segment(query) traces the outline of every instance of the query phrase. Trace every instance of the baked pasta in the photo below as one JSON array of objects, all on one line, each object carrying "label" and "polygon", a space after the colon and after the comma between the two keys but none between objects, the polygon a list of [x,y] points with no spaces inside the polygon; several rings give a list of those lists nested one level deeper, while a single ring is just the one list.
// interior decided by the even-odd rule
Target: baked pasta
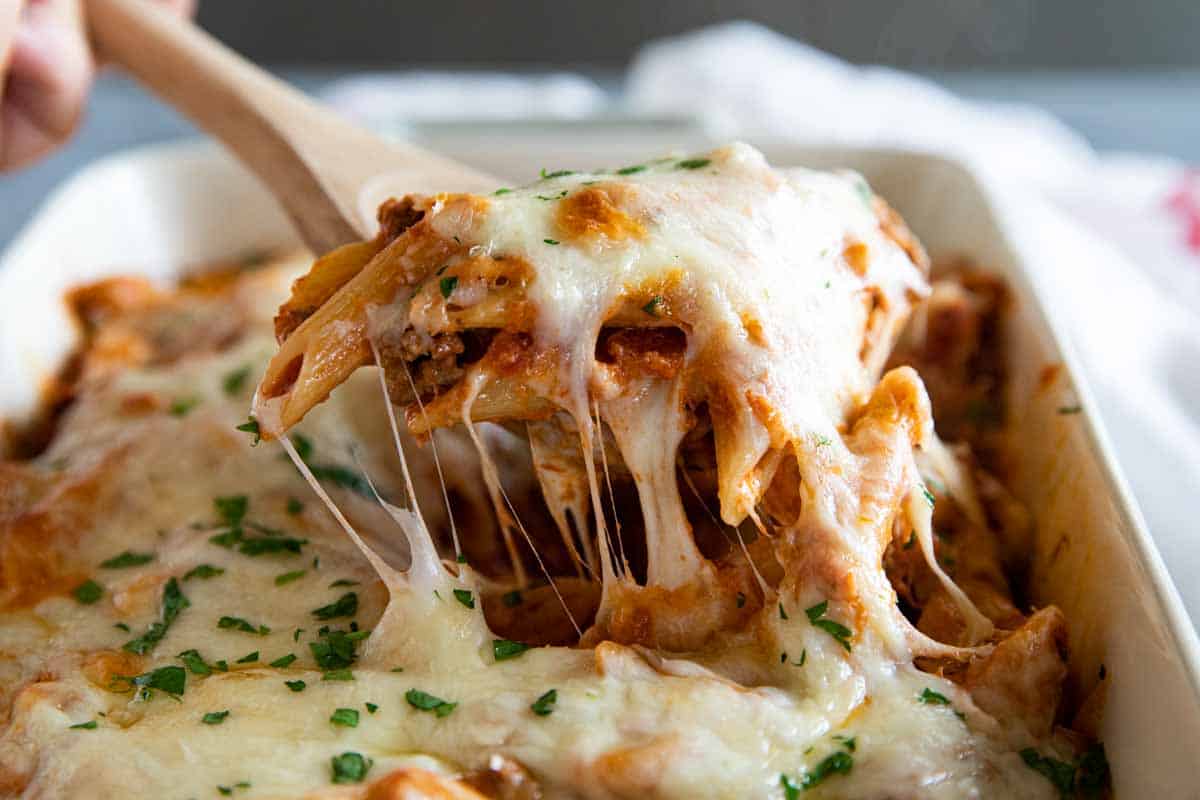
[{"label": "baked pasta", "polygon": [[0,794],[35,797],[852,797],[859,798],[1104,796],[1108,771],[1095,738],[1104,688],[1066,687],[1066,620],[1056,608],[1029,609],[1018,590],[1030,523],[1003,485],[1003,285],[964,264],[930,275],[926,255],[900,219],[857,175],[772,170],[754,149],[740,145],[598,173],[550,172],[532,186],[484,195],[409,197],[384,204],[377,237],[321,257],[274,309],[298,262],[210,274],[168,293],[132,279],[79,288],[72,296],[86,341],[53,390],[39,435],[25,437],[25,455],[0,467]]}]

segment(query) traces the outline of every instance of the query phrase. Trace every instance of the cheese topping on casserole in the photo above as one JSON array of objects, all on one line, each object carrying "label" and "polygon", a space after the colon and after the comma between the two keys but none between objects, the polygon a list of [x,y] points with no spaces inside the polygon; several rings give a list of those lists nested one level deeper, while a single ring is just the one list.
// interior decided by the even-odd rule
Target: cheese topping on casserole
[{"label": "cheese topping on casserole", "polygon": [[[773,171],[753,149],[738,144],[700,157],[664,160],[605,173],[553,173],[522,190],[395,200],[383,208],[378,238],[328,254],[298,281],[276,319],[277,354],[264,330],[284,267],[162,294],[129,281],[82,291],[75,301],[92,327],[68,407],[48,448],[33,461],[4,465],[0,547],[0,791],[31,796],[494,797],[1044,797],[1101,784],[1098,754],[1080,734],[1058,727],[1066,622],[1055,608],[1022,614],[1004,572],[1023,534],[1021,511],[967,453],[938,441],[924,384],[910,366],[885,367],[907,318],[920,312],[900,351],[911,364],[938,363],[937,333],[947,321],[985,319],[998,305],[967,283],[928,285],[924,255],[898,219],[856,175]],[[283,440],[287,453],[235,431],[267,358],[249,429]],[[957,368],[963,383],[983,371],[977,353]]]}]

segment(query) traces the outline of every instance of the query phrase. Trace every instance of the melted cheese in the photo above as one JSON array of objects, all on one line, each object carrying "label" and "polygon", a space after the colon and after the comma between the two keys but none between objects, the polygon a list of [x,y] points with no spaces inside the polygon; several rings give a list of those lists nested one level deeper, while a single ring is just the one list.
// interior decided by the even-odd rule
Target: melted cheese
[{"label": "melted cheese", "polygon": [[[555,516],[583,514],[579,495],[587,485],[599,535],[605,536],[594,442],[603,419],[639,489],[651,552],[648,587],[635,585],[602,537],[599,550],[607,614],[650,587],[719,594],[718,573],[693,544],[675,481],[675,452],[687,426],[679,380],[649,380],[611,392],[593,356],[597,334],[614,305],[633,292],[657,293],[668,276],[692,357],[720,367],[711,389],[738,388],[726,398],[731,441],[717,442],[728,463],[720,514],[732,525],[753,512],[764,454],[784,448],[800,459],[805,510],[775,544],[786,576],[761,609],[736,630],[720,629],[704,646],[686,654],[603,641],[593,647],[534,649],[498,663],[482,608],[455,601],[455,589],[478,593],[482,580],[467,566],[441,563],[430,539],[429,519],[441,496],[427,459],[402,470],[373,375],[357,374],[302,423],[319,459],[353,464],[347,445],[360,444],[362,464],[385,497],[412,496],[407,509],[335,488],[327,492],[330,515],[306,489],[313,476],[269,445],[253,448],[230,430],[243,419],[245,399],[223,394],[218,376],[267,357],[269,338],[253,334],[231,351],[128,374],[80,400],[44,463],[66,455],[112,492],[83,518],[75,561],[93,565],[123,550],[154,552],[157,560],[141,567],[95,572],[107,592],[88,607],[61,596],[0,615],[0,654],[18,689],[0,746],[1,776],[34,797],[205,797],[243,780],[238,797],[287,797],[330,789],[329,759],[350,750],[374,759],[371,779],[408,764],[452,776],[483,766],[494,753],[514,758],[533,772],[548,797],[785,797],[782,774],[797,783],[833,753],[852,753],[853,767],[812,789],[811,797],[1052,797],[1052,786],[1021,763],[1012,737],[954,684],[912,666],[915,654],[950,652],[922,639],[901,616],[879,563],[896,507],[912,508],[919,481],[910,427],[929,424],[928,407],[887,411],[924,397],[914,376],[890,374],[877,388],[875,360],[861,354],[869,316],[861,296],[866,280],[896,301],[924,287],[920,272],[880,230],[855,177],[812,173],[778,176],[750,148],[734,146],[695,170],[646,169],[578,214],[538,199],[547,184],[495,198],[487,216],[432,219],[445,236],[535,263],[536,337],[563,352],[560,402],[583,439],[569,478],[555,493]],[[329,586],[337,578],[357,581],[358,625],[372,633],[359,647],[353,681],[324,681],[307,647],[322,624],[311,613],[348,590]],[[172,663],[188,648],[230,663],[230,672],[189,677],[183,697],[140,699],[111,691],[93,667],[99,652],[138,673]],[[250,556],[212,544],[214,496],[248,495],[250,520],[308,539],[301,556]],[[226,570],[218,577],[181,582],[190,604],[146,658],[119,656],[120,645],[155,620],[161,585],[204,562]],[[124,397],[144,392],[201,399],[190,415],[132,418],[121,411]],[[458,704],[446,717],[411,707],[404,699],[412,688]],[[809,618],[823,601],[826,618],[851,627],[852,650]],[[845,263],[847,239],[865,245],[871,260],[863,276]],[[217,628],[223,614],[270,627],[264,636]],[[493,498],[501,489],[484,440],[476,440]],[[329,716],[340,707],[360,710],[357,728],[334,727]],[[558,694],[553,714],[536,716],[529,705],[551,688]],[[471,465],[449,461],[449,480],[473,484]],[[230,710],[219,726],[201,725],[203,713]],[[299,658],[285,669],[263,666],[289,652]],[[294,569],[306,575],[278,587],[273,578]],[[299,516],[284,510],[292,496],[306,501]],[[946,705],[919,701],[926,689],[950,701]],[[303,693],[289,691],[284,680],[305,680]],[[565,188],[601,178],[572,175]],[[94,718],[94,731],[68,728]]]}]

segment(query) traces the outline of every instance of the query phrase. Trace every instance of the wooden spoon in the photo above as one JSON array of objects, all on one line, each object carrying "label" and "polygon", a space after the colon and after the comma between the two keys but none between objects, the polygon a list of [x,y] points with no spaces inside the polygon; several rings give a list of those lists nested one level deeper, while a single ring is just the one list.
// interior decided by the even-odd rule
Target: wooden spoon
[{"label": "wooden spoon", "polygon": [[[302,93],[239,56],[194,25],[145,0],[85,0],[89,27],[98,55],[122,67],[160,97],[226,145],[266,185],[291,218],[305,243],[317,254],[374,235],[374,205],[383,198],[378,196],[381,175],[388,186],[402,186],[404,191],[481,191],[493,189],[500,181],[458,163],[402,142],[386,141],[343,120]],[[368,197],[373,183],[376,197]]]}]

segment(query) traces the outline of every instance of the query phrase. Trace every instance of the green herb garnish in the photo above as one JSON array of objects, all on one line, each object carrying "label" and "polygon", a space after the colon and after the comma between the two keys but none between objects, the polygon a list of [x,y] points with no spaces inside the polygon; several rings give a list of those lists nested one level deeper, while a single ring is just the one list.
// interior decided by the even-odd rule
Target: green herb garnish
[{"label": "green herb garnish", "polygon": [[658,295],[655,295],[642,307],[642,311],[652,316],[658,316],[659,308],[664,302],[664,298]]},{"label": "green herb garnish", "polygon": [[237,659],[235,663],[254,663],[260,660],[260,651],[254,651],[238,659]]},{"label": "green herb garnish", "polygon": [[190,602],[180,589],[177,580],[173,577],[167,581],[164,587],[161,600],[161,613],[160,620],[151,624],[146,633],[139,637],[126,643],[123,647],[126,651],[141,655],[145,654],[154,648],[157,643],[162,640],[181,611],[190,606]]},{"label": "green herb garnish", "polygon": [[493,653],[496,661],[501,661],[511,659],[520,655],[530,648],[530,645],[505,639],[493,639]]},{"label": "green herb garnish", "polygon": [[454,589],[453,593],[456,599],[463,605],[469,609],[475,609],[475,601],[472,592],[464,589]]},{"label": "green herb garnish", "polygon": [[417,689],[413,688],[406,692],[405,699],[411,706],[419,710],[433,712],[439,718],[447,716],[457,707],[458,703],[452,703]]},{"label": "green herb garnish", "polygon": [[306,682],[302,680],[294,680],[290,681],[284,681],[285,685],[293,692],[302,692],[306,687]]},{"label": "green herb garnish", "polygon": [[448,276],[440,279],[439,284],[440,292],[444,299],[448,299],[455,289],[458,283],[458,276]]},{"label": "green herb garnish", "polygon": [[556,689],[550,689],[539,697],[530,707],[534,714],[541,716],[547,716],[555,710],[555,706],[557,699],[557,694]]},{"label": "green herb garnish", "polygon": [[556,246],[560,244],[559,240],[555,240],[550,238],[544,238],[544,243],[549,245]]},{"label": "green herb garnish", "polygon": [[575,174],[574,170],[560,170],[548,173],[544,168],[540,172],[540,176],[542,180],[554,179],[555,178],[567,176]]},{"label": "green herb garnish", "polygon": [[120,554],[104,561],[99,565],[103,568],[110,569],[125,568],[143,565],[154,560],[155,556],[151,553],[138,553],[127,550]]},{"label": "green herb garnish", "polygon": [[362,782],[373,765],[373,761],[356,752],[345,752],[331,758],[331,781],[336,784],[349,784]]},{"label": "green herb garnish", "polygon": [[245,365],[228,373],[223,377],[222,384],[222,388],[226,395],[233,396],[238,395],[243,389],[250,374],[252,369],[250,365]]},{"label": "green herb garnish", "polygon": [[289,497],[286,506],[286,512],[291,515],[298,515],[303,511],[304,505],[301,501],[293,497]]},{"label": "green herb garnish", "polygon": [[298,570],[281,574],[274,578],[274,584],[277,586],[282,586],[299,579],[306,574],[306,570]]},{"label": "green herb garnish", "polygon": [[148,699],[154,689],[161,690],[173,696],[178,696],[184,694],[186,683],[186,672],[183,667],[175,666],[166,666],[135,676],[113,676],[114,685],[120,682],[127,682],[131,689],[137,689],[142,699]]},{"label": "green herb garnish", "polygon": [[234,427],[236,430],[247,433],[252,434],[254,438],[251,443],[251,446],[257,446],[261,441],[261,432],[259,424],[253,416],[250,416],[247,422]]},{"label": "green herb garnish", "polygon": [[1082,409],[1082,405],[1072,405],[1070,406],[1062,406],[1057,409],[1057,413],[1061,415],[1072,415],[1081,413]]},{"label": "green herb garnish", "polygon": [[273,668],[285,668],[291,665],[293,662],[297,660],[297,656],[293,652],[269,662],[269,666]]},{"label": "green herb garnish", "polygon": [[260,625],[256,626],[243,618],[230,616],[221,616],[216,624],[219,629],[229,629],[264,636],[270,633],[270,628],[264,625]]},{"label": "green herb garnish", "polygon": [[711,160],[704,158],[696,158],[681,161],[676,164],[676,168],[683,169],[693,170],[703,168],[711,164]]},{"label": "green herb garnish", "polygon": [[351,669],[336,669],[323,672],[322,677],[322,681],[354,681],[355,678]]},{"label": "green herb garnish", "polygon": [[311,612],[314,617],[322,621],[343,617],[353,617],[358,611],[358,598],[356,592],[348,592],[343,595],[335,602],[316,609]]},{"label": "green herb garnish", "polygon": [[624,176],[642,172],[646,170],[648,166],[639,164],[625,167],[616,170],[616,174]]},{"label": "green herb garnish", "polygon": [[375,714],[380,706],[370,702],[365,702],[364,705],[369,714]]},{"label": "green herb garnish", "polygon": [[926,686],[918,697],[919,702],[924,704],[941,705],[950,705],[951,701],[943,695]]},{"label": "green herb garnish", "polygon": [[329,588],[333,588],[353,586],[359,585],[359,581],[348,579],[341,579],[333,581],[329,586]]},{"label": "green herb garnish", "polygon": [[89,579],[79,585],[73,590],[72,594],[79,603],[86,605],[90,605],[96,603],[103,595],[103,588],[93,580]]},{"label": "green herb garnish", "polygon": [[222,710],[224,711],[208,712],[202,716],[201,721],[203,724],[214,725],[220,725],[229,716],[230,712],[229,710]]},{"label": "green herb garnish", "polygon": [[86,722],[74,724],[69,726],[69,729],[92,730],[96,729],[99,723],[95,720],[91,720]]},{"label": "green herb garnish", "polygon": [[200,398],[192,397],[178,398],[172,401],[171,405],[169,406],[168,411],[172,416],[181,417],[185,416],[199,404]]},{"label": "green herb garnish", "polygon": [[1018,753],[1027,766],[1042,775],[1054,785],[1062,798],[1069,798],[1074,791],[1076,766],[1051,757],[1043,756],[1034,748],[1025,748]]},{"label": "green herb garnish", "polygon": [[330,717],[330,723],[334,725],[353,728],[358,726],[359,719],[359,713],[357,710],[348,708],[337,708]]},{"label": "green herb garnish", "polygon": [[828,607],[828,601],[824,601],[809,608],[805,612],[811,624],[829,633],[847,652],[851,652],[851,643],[852,631],[843,625],[837,622],[824,617]]},{"label": "green herb garnish", "polygon": [[184,582],[193,578],[208,579],[222,575],[225,571],[224,569],[207,564],[201,564],[188,571],[183,577]]},{"label": "green herb garnish", "polygon": [[211,674],[212,668],[205,662],[203,658],[196,649],[189,649],[178,654],[178,658],[182,660],[185,666],[195,675],[206,676]]}]

